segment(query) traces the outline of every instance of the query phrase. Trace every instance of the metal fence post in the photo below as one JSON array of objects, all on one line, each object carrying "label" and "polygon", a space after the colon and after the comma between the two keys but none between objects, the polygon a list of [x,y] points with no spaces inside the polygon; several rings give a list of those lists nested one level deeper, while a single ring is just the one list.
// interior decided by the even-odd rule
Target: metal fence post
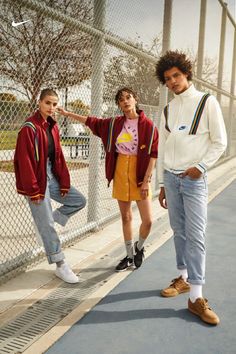
[{"label": "metal fence post", "polygon": [[[165,0],[164,8],[163,27],[162,51],[162,55],[163,54],[168,50],[170,49],[171,31],[172,10],[172,6],[173,0]],[[166,87],[161,85],[160,87],[159,106],[159,112],[158,116],[160,120],[160,118],[162,109],[163,109],[167,102],[167,98],[168,92]]]},{"label": "metal fence post", "polygon": [[[102,113],[103,93],[103,84],[104,80],[103,67],[103,57],[105,45],[104,35],[105,27],[105,20],[106,0],[94,0],[94,27],[102,32],[101,35],[94,36],[93,51],[92,53],[93,57],[92,71],[91,88],[91,114],[96,116],[101,117]],[[101,140],[91,134],[90,141],[89,172],[88,189],[88,222],[98,221],[99,202],[100,198],[99,186],[100,174],[99,168],[101,156]]]},{"label": "metal fence post", "polygon": [[[207,0],[201,0],[200,16],[199,29],[198,49],[197,60],[197,78],[201,79],[202,77],[202,73],[204,58],[204,54],[205,34],[206,14],[206,12]],[[200,83],[198,83],[197,86],[198,90],[202,88]]]},{"label": "metal fence post", "polygon": [[[163,54],[168,50],[170,49],[171,31],[172,11],[172,5],[173,1],[171,0],[165,0],[164,6],[163,27],[162,48],[162,54]],[[165,105],[167,104],[168,92],[167,88],[163,85],[161,83],[160,88],[158,116],[158,120],[157,124],[159,127],[160,121],[161,113]],[[156,171],[156,177],[155,181],[156,181],[155,189],[158,189],[158,187],[157,168]]]},{"label": "metal fence post", "polygon": [[[227,9],[225,3],[224,4],[222,7],[221,29],[220,44],[219,56],[218,71],[218,75],[217,86],[218,88],[222,88],[223,72],[224,57],[225,41],[226,27],[227,13]],[[221,94],[219,91],[217,94],[217,99],[221,104]]]},{"label": "metal fence post", "polygon": [[[233,53],[232,62],[231,81],[231,88],[230,92],[231,94],[229,110],[229,121],[228,138],[228,142],[227,155],[234,154],[235,154],[236,150],[236,146],[233,146],[233,142],[236,143],[236,138],[233,134],[232,129],[233,131],[233,122],[236,117],[234,111],[234,109],[235,101],[233,97],[235,93],[235,85],[236,65],[236,29],[234,26],[234,40]],[[234,147],[234,151],[233,148],[233,147]]]}]

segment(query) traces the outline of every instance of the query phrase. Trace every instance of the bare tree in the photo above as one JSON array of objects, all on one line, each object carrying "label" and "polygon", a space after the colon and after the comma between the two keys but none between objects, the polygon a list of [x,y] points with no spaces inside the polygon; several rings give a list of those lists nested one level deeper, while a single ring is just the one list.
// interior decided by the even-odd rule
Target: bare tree
[{"label": "bare tree", "polygon": [[[125,86],[132,87],[139,95],[141,103],[144,104],[156,106],[159,104],[159,84],[155,76],[155,63],[149,61],[140,57],[123,52],[114,55],[114,53],[110,53],[110,60],[109,60],[105,70],[105,89],[104,91],[105,101],[110,101],[116,92],[118,87]],[[217,64],[216,59],[205,56],[203,66],[202,79],[216,85],[217,71]],[[149,47],[143,45],[145,44],[139,42],[135,43],[130,43],[141,50],[145,50],[145,52],[154,55],[158,58],[161,53],[162,34],[161,33],[156,37],[154,38]],[[191,59],[193,63],[193,70],[195,75],[197,62],[197,56],[191,49],[186,50],[187,54]]]},{"label": "bare tree", "polygon": [[[125,86],[131,87],[137,92],[142,104],[157,106],[159,101],[159,84],[155,76],[155,63],[141,57],[134,55],[124,53],[112,56],[111,57],[105,70],[105,99],[108,100],[114,95],[118,87]],[[143,43],[131,43],[137,48],[151,54],[160,54],[160,35],[154,39],[149,48],[145,49]]]},{"label": "bare tree", "polygon": [[[0,73],[2,77],[11,82],[26,95],[33,106],[41,88],[49,86],[59,88],[67,87],[73,85],[78,85],[89,77],[91,73],[91,39],[89,35],[77,29],[75,30],[65,24],[53,20],[44,13],[35,12],[22,6],[21,1],[8,1],[0,0]],[[92,17],[92,5],[91,0],[44,0],[43,2],[48,6],[59,10],[63,13],[87,23],[91,23]],[[20,21],[31,20],[17,27],[12,27],[12,21],[22,22]]]},{"label": "bare tree", "polygon": [[[202,78],[198,78],[214,85],[218,84],[217,83],[217,79],[218,69],[217,58],[210,58],[209,56],[205,55],[204,57],[202,69]],[[191,60],[193,65],[193,69],[194,77],[198,76],[197,75],[197,53],[194,53],[193,50],[188,49],[186,52],[187,52],[187,54]]]}]

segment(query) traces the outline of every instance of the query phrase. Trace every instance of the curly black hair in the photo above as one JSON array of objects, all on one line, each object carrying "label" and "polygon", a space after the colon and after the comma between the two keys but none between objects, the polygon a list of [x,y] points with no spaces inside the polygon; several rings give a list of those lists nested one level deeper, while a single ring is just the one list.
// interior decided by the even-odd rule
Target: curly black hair
[{"label": "curly black hair", "polygon": [[192,65],[191,61],[187,58],[186,54],[183,52],[178,51],[178,50],[174,51],[168,50],[165,54],[161,56],[156,65],[156,75],[159,81],[163,84],[165,84],[165,79],[164,75],[165,71],[169,70],[174,67],[177,67],[182,73],[187,75],[187,78],[190,82],[192,79]]}]

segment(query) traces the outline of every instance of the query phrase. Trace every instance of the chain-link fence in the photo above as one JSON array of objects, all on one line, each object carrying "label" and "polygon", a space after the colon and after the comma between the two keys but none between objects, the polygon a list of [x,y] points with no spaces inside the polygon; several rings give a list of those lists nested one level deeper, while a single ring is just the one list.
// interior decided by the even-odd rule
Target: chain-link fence
[{"label": "chain-link fence", "polygon": [[[228,154],[235,154],[236,147],[235,98],[235,24],[225,4],[221,1],[193,0],[189,8],[189,0],[148,0],[144,1],[86,0],[0,0],[0,74],[0,183],[1,187],[0,200],[0,228],[1,256],[0,277],[3,279],[14,274],[43,255],[43,250],[34,228],[30,212],[25,199],[16,193],[13,169],[13,157],[17,133],[24,120],[35,110],[40,90],[47,87],[53,88],[59,93],[60,104],[69,110],[85,115],[89,114],[104,117],[112,116],[119,113],[114,103],[115,92],[122,86],[130,86],[139,94],[141,108],[158,126],[161,109],[166,102],[166,88],[160,88],[154,74],[158,54],[167,49],[182,49],[188,52],[195,64],[196,84],[200,87],[215,94],[221,102],[230,139]],[[72,184],[87,197],[87,207],[71,219],[65,227],[56,226],[63,243],[71,241],[95,229],[118,214],[117,203],[111,197],[111,188],[107,188],[104,170],[104,151],[99,139],[91,135],[89,131],[81,125],[58,116],[63,149],[70,171]],[[158,188],[156,175],[153,182],[154,196]],[[183,19],[187,7],[188,13]]]}]

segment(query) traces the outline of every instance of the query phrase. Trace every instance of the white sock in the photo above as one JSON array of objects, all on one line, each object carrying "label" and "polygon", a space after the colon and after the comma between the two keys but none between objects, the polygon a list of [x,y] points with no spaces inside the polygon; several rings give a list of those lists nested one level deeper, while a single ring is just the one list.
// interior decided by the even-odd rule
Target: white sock
[{"label": "white sock", "polygon": [[133,242],[132,240],[128,240],[126,241],[125,239],[125,244],[127,255],[129,258],[133,259],[133,253],[134,255],[133,246]]},{"label": "white sock", "polygon": [[181,277],[182,275],[183,280],[186,282],[188,278],[188,274],[187,269],[181,269],[179,274],[180,274]]},{"label": "white sock", "polygon": [[139,250],[140,252],[143,247],[144,243],[146,240],[146,238],[142,238],[140,235],[139,238],[137,245],[138,250]]},{"label": "white sock", "polygon": [[190,299],[193,304],[195,302],[197,298],[202,298],[202,285],[190,284]]}]

